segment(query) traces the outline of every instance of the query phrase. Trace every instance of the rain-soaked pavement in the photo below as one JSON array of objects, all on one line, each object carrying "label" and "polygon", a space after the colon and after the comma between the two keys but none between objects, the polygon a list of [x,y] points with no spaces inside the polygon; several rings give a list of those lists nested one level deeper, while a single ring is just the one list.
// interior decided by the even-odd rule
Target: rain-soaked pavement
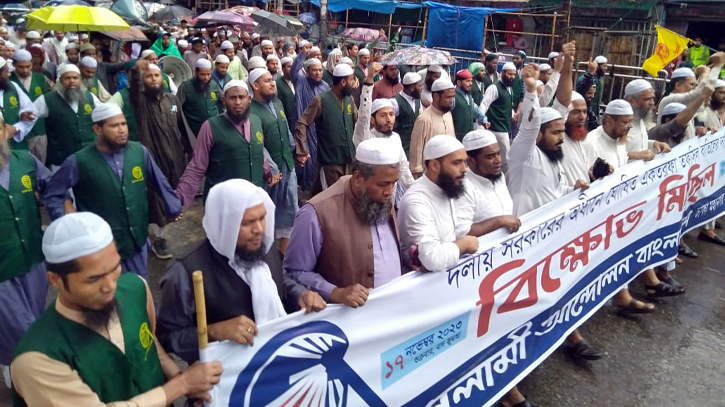
[{"label": "rain-soaked pavement", "polygon": [[[613,315],[614,306],[607,305],[581,327],[582,334],[594,345],[607,352],[607,357],[595,362],[576,362],[562,348],[553,354],[522,383],[521,390],[542,407],[725,407],[725,248],[697,240],[697,232],[693,231],[684,239],[702,256],[698,259],[685,259],[674,275],[688,288],[685,295],[663,300],[654,314],[639,316],[633,319],[624,319]],[[180,222],[170,225],[167,234],[171,250],[176,254],[182,253],[204,236],[201,227],[202,210],[198,203],[188,211]],[[168,262],[158,260],[150,256],[149,266],[151,291],[158,298],[158,283]],[[0,385],[0,407],[11,406],[9,391]],[[641,284],[637,282],[631,287],[634,294],[641,298],[645,295]]]}]

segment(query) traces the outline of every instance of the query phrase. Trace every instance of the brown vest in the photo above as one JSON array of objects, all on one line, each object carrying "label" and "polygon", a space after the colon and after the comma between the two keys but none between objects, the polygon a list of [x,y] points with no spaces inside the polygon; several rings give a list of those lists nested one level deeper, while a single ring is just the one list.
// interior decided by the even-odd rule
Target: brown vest
[{"label": "brown vest", "polygon": [[[323,244],[317,261],[316,270],[325,280],[338,287],[345,287],[358,283],[368,288],[374,288],[374,263],[372,234],[370,226],[363,223],[358,216],[356,199],[351,190],[351,175],[342,177],[334,184],[308,201],[316,211],[320,225],[323,238]],[[395,212],[392,208],[389,220],[393,224],[396,241],[400,241]]]}]

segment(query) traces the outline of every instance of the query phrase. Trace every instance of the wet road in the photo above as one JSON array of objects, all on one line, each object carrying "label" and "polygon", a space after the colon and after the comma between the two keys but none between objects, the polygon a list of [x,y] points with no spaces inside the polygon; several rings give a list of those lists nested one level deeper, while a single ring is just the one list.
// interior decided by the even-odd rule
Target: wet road
[{"label": "wet road", "polygon": [[[697,240],[697,232],[693,231],[684,239],[702,256],[698,259],[685,259],[673,275],[688,288],[686,295],[662,300],[654,314],[638,316],[632,319],[624,319],[613,315],[614,307],[607,304],[581,328],[583,335],[594,345],[607,352],[607,356],[599,361],[577,363],[562,349],[555,352],[521,384],[521,390],[542,407],[725,407],[725,256],[725,248]],[[170,225],[167,234],[172,253],[182,253],[204,236],[201,227],[202,213],[198,202],[180,222]],[[168,262],[156,260],[152,255],[149,262],[150,283],[154,296],[158,297],[158,282]],[[10,407],[10,392],[0,385],[0,407]],[[635,282],[631,288],[634,295],[644,298],[643,283]]]}]

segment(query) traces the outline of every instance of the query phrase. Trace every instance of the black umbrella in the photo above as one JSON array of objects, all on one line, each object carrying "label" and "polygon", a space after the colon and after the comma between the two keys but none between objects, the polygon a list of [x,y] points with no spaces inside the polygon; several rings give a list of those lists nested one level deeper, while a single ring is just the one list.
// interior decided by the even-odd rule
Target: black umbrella
[{"label": "black umbrella", "polygon": [[252,13],[251,16],[259,25],[256,31],[289,36],[294,36],[298,34],[292,26],[290,22],[282,16],[262,10],[259,10]]},{"label": "black umbrella", "polygon": [[158,21],[165,21],[184,18],[185,17],[189,17],[193,15],[192,11],[184,7],[176,5],[170,5],[158,11],[154,14],[154,18]]}]

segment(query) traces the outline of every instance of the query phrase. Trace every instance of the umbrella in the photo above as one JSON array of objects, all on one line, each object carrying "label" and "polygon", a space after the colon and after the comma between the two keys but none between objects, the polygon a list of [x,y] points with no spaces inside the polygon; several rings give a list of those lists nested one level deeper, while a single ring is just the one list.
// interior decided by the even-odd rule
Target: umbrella
[{"label": "umbrella", "polygon": [[195,25],[205,25],[209,24],[228,25],[239,25],[243,27],[252,27],[256,26],[255,21],[250,17],[246,15],[222,11],[208,11],[200,15],[196,20]]},{"label": "umbrella", "polygon": [[10,3],[6,4],[0,5],[0,12],[6,12],[10,13],[15,12],[27,12],[31,10],[28,7],[21,3]]},{"label": "umbrella", "polygon": [[375,29],[365,28],[349,28],[343,31],[342,36],[344,38],[356,41],[367,42],[371,42],[378,38],[379,34],[379,31]]},{"label": "umbrella", "polygon": [[141,1],[137,0],[117,0],[111,5],[110,9],[121,17],[129,24],[147,26],[148,14],[147,10]]},{"label": "umbrella", "polygon": [[148,17],[153,15],[157,12],[164,8],[166,8],[166,5],[159,3],[150,3],[146,2],[148,3],[143,3],[148,13]]},{"label": "umbrella", "polygon": [[297,33],[301,33],[305,31],[305,27],[303,23],[299,20],[298,19],[291,16],[286,15],[282,15],[287,21],[290,28],[294,29]]},{"label": "umbrella", "polygon": [[168,20],[179,19],[192,16],[193,12],[187,8],[180,6],[176,5],[172,5],[158,11],[154,16],[157,21],[164,21]]},{"label": "umbrella", "polygon": [[383,57],[380,63],[384,65],[402,65],[421,66],[434,64],[441,65],[453,65],[458,61],[448,53],[450,52],[418,46],[409,47],[402,48],[387,54]]},{"label": "umbrella", "polygon": [[290,23],[282,16],[262,10],[259,10],[252,13],[251,16],[259,25],[257,29],[258,31],[289,36],[295,36],[297,33]]},{"label": "umbrella", "polygon": [[299,20],[304,24],[309,24],[309,25],[313,24],[317,22],[317,18],[315,14],[310,12],[305,12],[307,13],[301,13],[299,16]]},{"label": "umbrella", "polygon": [[45,7],[51,6],[68,5],[75,5],[90,6],[90,4],[82,0],[52,0],[47,2],[42,6]]},{"label": "umbrella", "polygon": [[223,10],[223,11],[236,13],[239,14],[243,14],[249,16],[254,12],[259,10],[259,8],[258,7],[248,6],[236,6]]},{"label": "umbrella", "polygon": [[124,20],[111,10],[105,8],[74,5],[62,5],[55,7],[44,7],[27,14],[27,28],[31,30],[35,29],[82,32],[85,31],[101,31],[128,30],[129,26]]},{"label": "umbrella", "polygon": [[135,27],[130,27],[129,30],[113,31],[104,32],[101,33],[113,39],[118,41],[129,42],[147,42],[149,41],[145,34],[139,29]]}]

